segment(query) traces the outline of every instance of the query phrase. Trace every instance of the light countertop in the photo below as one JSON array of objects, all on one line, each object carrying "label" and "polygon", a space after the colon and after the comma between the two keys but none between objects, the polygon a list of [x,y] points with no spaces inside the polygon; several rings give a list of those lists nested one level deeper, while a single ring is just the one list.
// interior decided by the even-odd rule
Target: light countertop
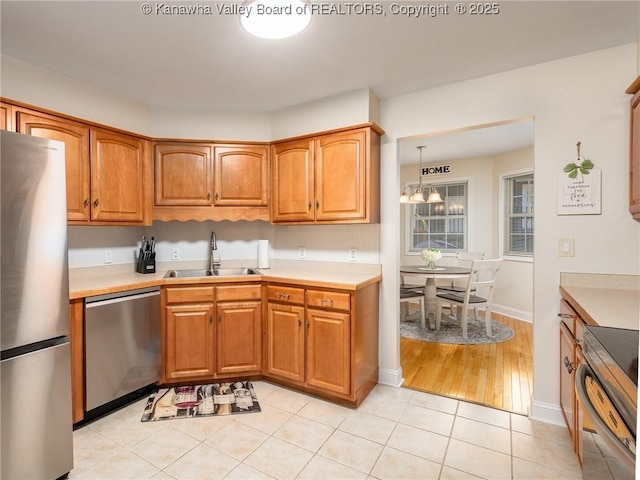
[{"label": "light countertop", "polygon": [[631,275],[581,274],[568,274],[562,273],[560,287],[564,297],[586,322],[604,326],[640,330],[640,277]]},{"label": "light countertop", "polygon": [[[349,264],[333,262],[323,262],[280,260],[273,261],[270,269],[260,269],[261,275],[186,278],[163,278],[168,270],[198,268],[203,268],[202,262],[169,262],[159,263],[154,274],[137,274],[133,265],[122,265],[78,268],[69,270],[70,299],[77,299],[90,296],[147,287],[175,284],[200,284],[245,282],[271,282],[292,283],[306,287],[333,288],[347,290],[356,290],[381,280],[381,265]],[[222,268],[253,266],[241,261],[223,262]]]}]

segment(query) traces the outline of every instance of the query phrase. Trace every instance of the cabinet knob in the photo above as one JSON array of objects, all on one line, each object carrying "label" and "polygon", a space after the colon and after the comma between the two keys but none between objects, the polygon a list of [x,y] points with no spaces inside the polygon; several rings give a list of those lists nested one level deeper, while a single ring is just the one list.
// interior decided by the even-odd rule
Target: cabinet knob
[{"label": "cabinet knob", "polygon": [[319,201],[316,200],[316,209],[319,209]]},{"label": "cabinet knob", "polygon": [[209,319],[210,325],[213,321],[213,319],[211,315],[210,316],[210,321]]},{"label": "cabinet knob", "polygon": [[288,300],[289,298],[289,294],[285,293],[280,293],[279,296],[280,299],[283,300]]},{"label": "cabinet knob", "polygon": [[301,319],[298,318],[298,326],[300,327],[302,326],[302,322]]},{"label": "cabinet knob", "polygon": [[310,212],[312,204],[310,200],[308,203],[308,209]]},{"label": "cabinet knob", "polygon": [[211,198],[211,193],[209,192],[207,192],[207,200],[210,200]]},{"label": "cabinet knob", "polygon": [[216,191],[214,198],[216,201],[217,201],[219,197],[219,193],[217,192]]},{"label": "cabinet knob", "polygon": [[90,202],[90,199],[88,198],[86,198],[83,203],[83,204],[85,208],[89,206]]},{"label": "cabinet knob", "polygon": [[100,202],[99,203],[99,199],[97,198],[96,198],[93,203],[94,205],[94,207],[98,207]]},{"label": "cabinet knob", "polygon": [[563,313],[557,313],[558,317],[563,318],[572,318],[572,316],[571,314]]},{"label": "cabinet knob", "polygon": [[333,306],[333,300],[331,299],[324,299],[323,297],[322,302],[323,305]]}]

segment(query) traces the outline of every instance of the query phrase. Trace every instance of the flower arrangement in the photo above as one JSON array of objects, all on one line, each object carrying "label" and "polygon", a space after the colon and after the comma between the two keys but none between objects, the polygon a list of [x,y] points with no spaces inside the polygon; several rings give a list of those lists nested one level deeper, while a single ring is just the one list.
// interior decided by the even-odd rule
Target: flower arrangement
[{"label": "flower arrangement", "polygon": [[426,248],[421,253],[422,258],[427,262],[427,267],[431,269],[436,269],[436,263],[442,256],[440,250],[436,248]]}]

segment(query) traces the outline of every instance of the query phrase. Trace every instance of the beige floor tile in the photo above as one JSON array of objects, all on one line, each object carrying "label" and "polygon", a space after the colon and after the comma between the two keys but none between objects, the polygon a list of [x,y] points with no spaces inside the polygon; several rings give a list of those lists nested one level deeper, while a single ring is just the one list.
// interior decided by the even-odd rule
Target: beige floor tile
[{"label": "beige floor tile", "polygon": [[178,480],[190,480],[194,479],[203,480],[221,480],[237,466],[239,462],[227,455],[215,449],[204,444],[200,444],[191,450],[163,470]]},{"label": "beige floor tile", "polygon": [[225,480],[269,480],[274,478],[269,475],[254,468],[246,464],[241,463],[230,473],[225,478]]},{"label": "beige floor tile", "polygon": [[374,415],[394,421],[398,421],[404,411],[408,405],[408,403],[400,401],[396,401],[388,395],[384,394],[376,394],[371,393],[359,407],[358,411]]},{"label": "beige floor tile", "polygon": [[514,431],[512,434],[512,456],[527,460],[534,463],[540,463],[546,465],[552,465],[556,468],[571,473],[580,473],[580,467],[571,445],[564,443],[533,436]]},{"label": "beige floor tile", "polygon": [[372,391],[369,395],[375,397],[379,396],[388,400],[404,403],[409,403],[414,393],[411,389],[399,388],[378,384]]},{"label": "beige floor tile", "polygon": [[510,455],[511,453],[511,434],[510,430],[499,427],[489,424],[472,420],[462,417],[456,417],[451,437],[465,442],[488,448]]},{"label": "beige floor tile", "polygon": [[572,444],[572,440],[566,427],[551,424],[538,421],[531,420],[527,417],[522,415],[511,414],[511,426],[512,430],[531,435],[536,437],[545,438],[563,443]]},{"label": "beige floor tile", "polygon": [[292,414],[284,411],[271,405],[265,404],[261,405],[261,412],[239,415],[235,416],[235,421],[242,424],[249,426],[269,435],[273,434],[278,429],[287,421],[292,417]]},{"label": "beige floor tile", "polygon": [[206,444],[238,460],[242,461],[269,438],[267,434],[248,426],[236,422],[232,422],[224,427],[205,441]]},{"label": "beige floor tile", "polygon": [[369,473],[376,461],[383,447],[382,445],[339,430],[336,430],[318,452],[319,455],[347,466],[364,473]]},{"label": "beige floor tile", "polygon": [[449,439],[444,436],[418,428],[402,424],[398,424],[387,443],[388,446],[398,450],[415,455],[439,464],[443,461]]},{"label": "beige floor tile", "polygon": [[466,402],[460,402],[457,414],[459,416],[505,428],[510,428],[510,413],[496,409]]},{"label": "beige floor tile", "polygon": [[73,432],[73,450],[74,464],[85,466],[92,463],[101,462],[108,459],[121,451],[124,447],[99,433],[92,430],[82,428]]},{"label": "beige floor tile", "polygon": [[409,403],[415,405],[428,408],[442,412],[452,414],[456,413],[460,402],[458,400],[450,398],[423,392],[414,392],[414,393]]},{"label": "beige floor tile", "polygon": [[286,389],[280,388],[281,389],[276,389],[266,397],[264,401],[260,402],[261,406],[265,404],[271,405],[284,411],[294,414],[303,408],[310,401],[310,397],[306,395]]},{"label": "beige floor tile", "polygon": [[206,417],[199,417],[176,420],[170,425],[175,429],[185,433],[200,441],[204,441],[226,426],[234,422],[233,416],[208,416]]},{"label": "beige floor tile", "polygon": [[337,428],[347,416],[349,414],[354,411],[354,410],[325,401],[316,399],[311,399],[309,403],[299,411],[297,415],[334,428]]},{"label": "beige floor tile", "polygon": [[[200,443],[192,437],[182,432],[172,429],[170,430],[163,430],[155,433],[146,439],[131,447],[131,451],[161,469],[165,468]],[[177,422],[182,420],[173,420]]]},{"label": "beige floor tile", "polygon": [[396,422],[358,411],[354,411],[348,415],[344,421],[339,425],[339,430],[356,435],[363,438],[382,444],[386,443],[396,425]]},{"label": "beige floor tile", "polygon": [[[555,469],[551,463],[543,465],[518,458],[513,458],[513,480],[582,480],[582,474],[576,472],[572,473],[562,470]],[[605,480],[607,477],[597,476],[598,480]]]},{"label": "beige floor tile", "polygon": [[458,470],[445,465],[442,470],[439,480],[484,480],[482,478],[469,473]]},{"label": "beige floor tile", "polygon": [[438,479],[441,467],[440,464],[388,447],[385,447],[377,461],[371,473],[372,476],[384,480],[406,479],[407,480],[422,479],[426,480],[431,479]]},{"label": "beige floor tile", "polygon": [[153,476],[152,479],[153,480],[175,480],[175,478],[164,471],[160,471],[160,472]]},{"label": "beige floor tile", "polygon": [[296,477],[314,455],[312,453],[302,448],[288,443],[279,439],[271,437],[253,452],[244,462],[250,466],[268,474],[278,479],[292,479]]},{"label": "beige floor tile", "polygon": [[115,455],[103,462],[93,464],[90,468],[85,469],[79,468],[73,470],[69,478],[81,480],[138,480],[149,479],[159,473],[159,469],[130,451],[123,449]]},{"label": "beige floor tile", "polygon": [[297,446],[301,447],[314,453],[320,448],[333,432],[333,428],[305,418],[304,417],[294,416],[277,431],[272,435],[275,437]]},{"label": "beige floor tile", "polygon": [[416,427],[446,436],[449,436],[451,433],[455,417],[450,414],[415,405],[408,405],[399,420],[400,423]]},{"label": "beige floor tile", "polygon": [[343,480],[363,480],[367,478],[366,474],[358,471],[339,463],[323,457],[316,455],[309,462],[298,476],[296,480],[334,480],[338,479]]},{"label": "beige floor tile", "polygon": [[167,430],[173,431],[172,423],[182,421],[180,420],[169,420],[150,422],[142,422],[138,419],[121,417],[117,421],[100,424],[97,429],[101,434],[114,441],[124,446],[131,447],[146,439],[150,436]]},{"label": "beige floor tile", "polygon": [[495,480],[511,478],[511,456],[475,445],[460,441],[455,439],[451,439],[447,451],[444,464],[455,469],[470,473],[480,477]]}]

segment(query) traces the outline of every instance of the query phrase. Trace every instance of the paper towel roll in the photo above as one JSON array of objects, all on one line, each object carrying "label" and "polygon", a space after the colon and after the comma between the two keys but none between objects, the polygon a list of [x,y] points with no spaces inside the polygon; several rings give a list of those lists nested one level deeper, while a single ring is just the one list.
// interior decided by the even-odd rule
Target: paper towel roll
[{"label": "paper towel roll", "polygon": [[257,254],[257,268],[265,269],[269,268],[269,240],[258,240],[257,249],[258,249]]}]

